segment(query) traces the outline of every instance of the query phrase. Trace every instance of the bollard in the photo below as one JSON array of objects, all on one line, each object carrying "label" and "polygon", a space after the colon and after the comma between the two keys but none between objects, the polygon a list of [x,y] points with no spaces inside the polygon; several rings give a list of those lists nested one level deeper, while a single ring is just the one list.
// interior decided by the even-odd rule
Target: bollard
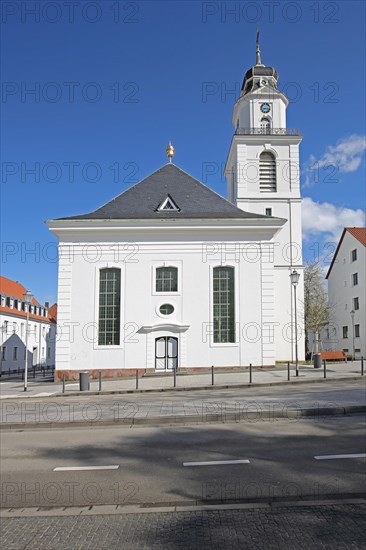
[{"label": "bollard", "polygon": [[324,378],[326,378],[326,361],[324,358],[323,362],[324,372]]},{"label": "bollard", "polygon": [[8,370],[8,374],[10,377],[10,367]]},{"label": "bollard", "polygon": [[99,371],[99,391],[102,391],[102,373],[103,372]]},{"label": "bollard", "polygon": [[361,374],[363,377],[364,373],[364,359],[362,355],[361,360]]},{"label": "bollard", "polygon": [[33,367],[33,379],[35,379],[35,375],[36,369],[37,368]]},{"label": "bollard", "polygon": [[249,369],[249,382],[251,385],[252,381],[252,365],[250,362]]},{"label": "bollard", "polygon": [[176,385],[176,368],[174,365],[173,370],[173,375],[174,379],[173,386],[175,389]]},{"label": "bollard", "polygon": [[62,382],[62,393],[65,393],[65,375],[63,375]]},{"label": "bollard", "polygon": [[288,360],[287,365],[287,380],[290,381],[290,363]]},{"label": "bollard", "polygon": [[43,368],[43,377],[45,377],[45,368]]},{"label": "bollard", "polygon": [[212,366],[211,370],[212,368],[211,375],[212,380],[211,382],[213,387],[214,385],[214,367],[212,364]]},{"label": "bollard", "polygon": [[138,371],[136,368],[136,389],[138,389],[139,385]]}]

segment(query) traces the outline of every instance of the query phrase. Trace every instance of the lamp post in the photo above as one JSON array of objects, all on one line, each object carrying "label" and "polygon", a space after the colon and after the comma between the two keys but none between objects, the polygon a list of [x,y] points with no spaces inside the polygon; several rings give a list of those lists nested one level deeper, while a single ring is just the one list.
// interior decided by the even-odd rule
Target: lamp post
[{"label": "lamp post", "polygon": [[355,359],[355,327],[354,323],[355,311],[351,309],[350,313],[352,321],[352,361],[356,360]]},{"label": "lamp post", "polygon": [[24,391],[27,391],[28,375],[28,332],[29,312],[30,306],[32,302],[33,296],[33,294],[28,290],[24,295],[24,300],[27,306],[26,324],[25,345],[25,362],[24,383]]},{"label": "lamp post", "polygon": [[295,361],[296,377],[300,376],[299,375],[298,353],[298,349],[297,322],[297,297],[296,290],[298,282],[299,282],[300,275],[295,269],[290,273],[290,277],[291,283],[294,289],[294,304],[295,338]]}]

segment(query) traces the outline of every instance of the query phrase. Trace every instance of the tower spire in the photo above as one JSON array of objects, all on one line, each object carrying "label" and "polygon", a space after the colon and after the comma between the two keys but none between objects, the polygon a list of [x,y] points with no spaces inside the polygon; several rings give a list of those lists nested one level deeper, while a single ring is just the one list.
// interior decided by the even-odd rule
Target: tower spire
[{"label": "tower spire", "polygon": [[256,65],[262,65],[261,60],[261,54],[259,42],[259,30],[257,27],[256,32]]}]

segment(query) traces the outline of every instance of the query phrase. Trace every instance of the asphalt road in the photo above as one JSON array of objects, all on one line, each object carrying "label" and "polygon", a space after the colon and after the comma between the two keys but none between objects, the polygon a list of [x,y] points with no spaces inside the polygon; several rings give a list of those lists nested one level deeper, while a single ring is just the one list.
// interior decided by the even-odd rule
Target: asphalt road
[{"label": "asphalt road", "polygon": [[[200,501],[209,502],[235,502],[259,499],[283,498],[289,500],[307,497],[317,500],[326,495],[342,496],[346,495],[365,494],[365,457],[318,459],[314,456],[365,454],[365,415],[349,415],[307,419],[277,420],[247,423],[208,424],[192,426],[129,427],[125,426],[90,428],[5,432],[1,434],[1,457],[2,507],[45,506],[79,506],[105,504],[187,503]],[[55,468],[73,468],[70,470],[55,471]],[[193,465],[194,461],[206,464]],[[224,462],[212,465],[212,461]]]}]

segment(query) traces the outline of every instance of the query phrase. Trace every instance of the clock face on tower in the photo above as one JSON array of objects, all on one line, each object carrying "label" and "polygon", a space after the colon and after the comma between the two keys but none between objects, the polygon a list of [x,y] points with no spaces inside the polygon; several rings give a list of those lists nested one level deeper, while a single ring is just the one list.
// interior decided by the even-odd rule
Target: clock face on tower
[{"label": "clock face on tower", "polygon": [[262,113],[266,114],[270,112],[270,108],[271,109],[269,104],[267,103],[263,103],[262,105],[261,103],[260,109],[262,112]]}]

